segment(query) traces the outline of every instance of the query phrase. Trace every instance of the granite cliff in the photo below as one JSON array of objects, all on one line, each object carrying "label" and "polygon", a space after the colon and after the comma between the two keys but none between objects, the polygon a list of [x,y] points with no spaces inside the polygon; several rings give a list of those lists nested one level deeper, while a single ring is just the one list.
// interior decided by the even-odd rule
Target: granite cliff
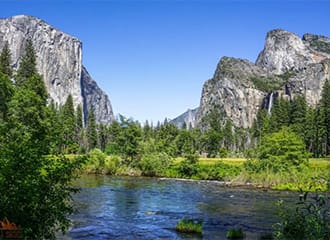
[{"label": "granite cliff", "polygon": [[251,127],[259,109],[264,107],[271,112],[271,104],[274,100],[273,97],[280,97],[291,99],[298,95],[304,95],[309,106],[315,107],[320,100],[322,87],[326,79],[330,79],[330,39],[326,37],[310,34],[306,34],[301,38],[295,34],[282,30],[277,29],[271,31],[267,34],[264,48],[260,53],[255,64],[247,60],[225,57],[221,58],[214,74],[213,78],[205,82],[202,92],[199,109],[196,116],[196,125],[200,124],[203,118],[214,108],[220,108],[224,121],[229,118],[236,127],[246,128]]},{"label": "granite cliff", "polygon": [[60,106],[66,101],[69,94],[72,94],[74,105],[82,104],[84,111],[84,119],[87,116],[89,109],[93,108],[95,112],[97,121],[108,125],[114,118],[111,104],[107,95],[101,90],[82,64],[82,43],[76,38],[56,29],[42,20],[34,17],[24,15],[20,15],[4,19],[0,19],[0,50],[7,40],[12,54],[13,66],[14,70],[18,68],[20,59],[24,52],[25,45],[27,40],[31,39],[35,48],[37,57],[37,70],[42,74],[51,99]]}]

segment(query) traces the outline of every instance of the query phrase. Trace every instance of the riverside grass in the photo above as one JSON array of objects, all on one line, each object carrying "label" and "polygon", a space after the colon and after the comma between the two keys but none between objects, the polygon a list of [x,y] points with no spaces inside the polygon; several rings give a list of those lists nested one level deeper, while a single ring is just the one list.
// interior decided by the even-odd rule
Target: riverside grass
[{"label": "riverside grass", "polygon": [[[301,190],[306,191],[327,191],[327,183],[326,179],[329,179],[330,171],[330,158],[321,158],[317,159],[313,158],[309,160],[309,164],[299,169],[294,169],[289,172],[274,173],[270,171],[266,171],[259,173],[250,173],[244,170],[244,164],[247,160],[243,158],[199,158],[197,168],[197,174],[190,176],[181,176],[178,169],[183,158],[179,157],[174,159],[173,164],[160,175],[156,177],[183,178],[199,180],[215,180],[226,181],[233,185],[243,185],[248,184],[260,188],[265,188],[277,190],[284,190],[297,191]],[[99,173],[104,174],[117,175],[121,176],[125,175],[134,176],[142,175],[139,169],[132,168],[122,164],[118,156],[105,156],[104,169],[100,169]],[[95,173],[92,168],[95,170],[95,165],[87,163],[84,172],[89,173]],[[214,172],[218,167],[218,172]]]}]

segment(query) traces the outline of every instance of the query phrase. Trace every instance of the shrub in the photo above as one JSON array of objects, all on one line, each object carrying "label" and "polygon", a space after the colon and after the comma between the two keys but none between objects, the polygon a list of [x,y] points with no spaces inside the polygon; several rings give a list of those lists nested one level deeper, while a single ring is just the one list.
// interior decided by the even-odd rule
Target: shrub
[{"label": "shrub", "polygon": [[227,180],[239,175],[241,171],[240,167],[238,166],[233,166],[225,163],[221,161],[213,165],[201,165],[199,168],[198,176],[204,176],[200,178],[202,179],[213,180]]},{"label": "shrub", "polygon": [[229,239],[240,239],[244,238],[244,234],[242,229],[240,228],[233,228],[229,230],[228,230],[226,234],[226,237]]},{"label": "shrub", "polygon": [[279,214],[281,221],[274,225],[274,233],[275,239],[309,239],[313,240],[322,239],[330,239],[330,220],[329,199],[325,195],[315,194],[315,196],[308,198],[309,193],[300,194],[300,198],[296,208],[294,209],[284,206],[283,200],[278,203],[279,209]]},{"label": "shrub", "polygon": [[184,159],[179,165],[179,171],[181,175],[185,176],[190,177],[197,174],[198,172],[198,167],[199,169],[198,163],[198,159],[199,159],[198,155],[194,154],[188,154]]},{"label": "shrub", "polygon": [[158,153],[159,152],[152,152],[154,153],[150,153],[144,154],[138,164],[139,169],[142,171],[142,175],[147,176],[159,176],[163,175],[166,170],[167,169],[168,169],[172,162],[172,158],[167,154],[162,152]]},{"label": "shrub", "polygon": [[118,156],[109,156],[107,157],[106,157],[104,165],[103,173],[106,174],[112,175],[116,174],[118,169],[120,165],[120,157]]},{"label": "shrub", "polygon": [[94,149],[90,151],[87,155],[87,161],[86,165],[87,171],[90,171],[96,173],[101,173],[103,170],[105,166],[105,162],[106,156],[100,149],[94,148]]},{"label": "shrub", "polygon": [[176,229],[178,232],[187,233],[193,233],[202,234],[202,229],[203,225],[202,221],[198,221],[186,219],[181,219],[178,223],[177,222]]}]

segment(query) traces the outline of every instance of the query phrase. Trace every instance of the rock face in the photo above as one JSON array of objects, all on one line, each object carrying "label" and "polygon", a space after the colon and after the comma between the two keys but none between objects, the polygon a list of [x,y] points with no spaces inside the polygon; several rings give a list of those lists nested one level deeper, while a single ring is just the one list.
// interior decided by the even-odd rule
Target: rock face
[{"label": "rock face", "polygon": [[214,108],[220,109],[223,116],[223,121],[229,118],[233,123],[237,127],[247,128],[252,126],[257,113],[260,108],[266,108],[270,113],[271,104],[274,97],[283,97],[288,99],[292,99],[297,95],[304,95],[309,106],[316,106],[321,97],[321,90],[326,79],[330,79],[330,39],[326,37],[309,34],[305,34],[301,40],[296,34],[281,30],[272,30],[267,35],[264,49],[262,50],[254,64],[246,60],[224,57],[220,61],[212,79],[206,81],[203,87],[199,110],[197,112],[195,125],[200,124],[203,118]]},{"label": "rock face", "polygon": [[196,109],[189,109],[184,113],[169,122],[175,125],[179,128],[182,128],[184,124],[188,127],[187,128],[191,127],[194,128],[196,123],[196,117],[198,110],[198,108],[194,108]]},{"label": "rock face", "polygon": [[19,66],[19,61],[24,52],[26,41],[31,38],[35,49],[37,57],[37,69],[42,74],[51,99],[59,105],[64,104],[69,94],[71,93],[75,108],[78,104],[82,104],[84,111],[84,119],[92,106],[95,112],[97,121],[107,124],[111,122],[114,118],[110,101],[105,93],[99,88],[94,80],[90,76],[82,64],[82,44],[78,39],[71,36],[56,29],[40,19],[29,16],[22,15],[0,20],[0,50],[7,40],[12,54],[13,66],[15,71]]},{"label": "rock face", "polygon": [[235,126],[238,126],[246,128],[251,126],[258,110],[261,106],[262,101],[265,96],[265,93],[255,88],[251,79],[260,76],[267,77],[267,72],[247,60],[223,57],[218,64],[216,71],[212,79],[207,81],[204,85],[201,98],[199,110],[196,117],[197,123],[201,122],[203,117],[207,115],[214,107],[219,108],[224,115],[223,118],[230,118]]}]

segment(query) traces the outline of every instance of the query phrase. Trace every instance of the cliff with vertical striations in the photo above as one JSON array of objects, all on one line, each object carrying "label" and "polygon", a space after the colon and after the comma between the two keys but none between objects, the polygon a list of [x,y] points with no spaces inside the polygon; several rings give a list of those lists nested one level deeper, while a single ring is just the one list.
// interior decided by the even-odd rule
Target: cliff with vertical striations
[{"label": "cliff with vertical striations", "polygon": [[31,39],[35,48],[37,57],[37,68],[40,74],[42,74],[49,94],[51,99],[59,105],[63,105],[70,93],[73,98],[74,105],[82,104],[84,111],[84,118],[86,119],[89,109],[93,108],[95,112],[97,121],[101,123],[108,124],[114,119],[112,107],[107,95],[98,87],[96,83],[90,76],[82,64],[82,43],[76,38],[56,29],[42,20],[31,16],[20,15],[4,19],[0,19],[0,50],[7,40],[11,49],[14,70],[18,68],[20,59],[24,52],[25,46],[27,39]]}]

